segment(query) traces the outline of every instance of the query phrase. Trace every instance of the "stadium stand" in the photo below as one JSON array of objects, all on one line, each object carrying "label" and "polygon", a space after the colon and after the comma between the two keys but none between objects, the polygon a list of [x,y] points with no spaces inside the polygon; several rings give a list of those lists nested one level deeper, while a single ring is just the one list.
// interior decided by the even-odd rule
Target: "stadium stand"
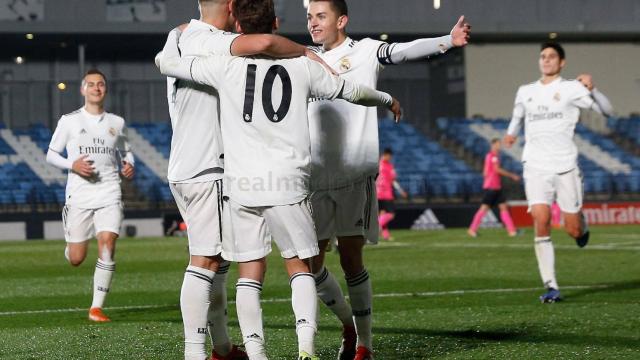
[{"label": "stadium stand", "polygon": [[[640,158],[627,152],[610,139],[594,132],[579,124],[577,125],[575,140],[580,152],[579,163],[584,174],[585,192],[593,194],[604,194],[637,192],[640,185]],[[489,141],[493,138],[502,138],[508,126],[508,121],[504,119],[453,119],[441,118],[436,121],[439,131],[455,141],[476,156],[481,158],[489,149]],[[520,160],[524,140],[520,137],[518,143],[511,149],[505,149],[501,160],[503,167],[513,172],[522,173],[522,167]],[[624,125],[619,125],[621,129],[631,130],[632,122],[628,122]]]},{"label": "stadium stand", "polygon": [[381,120],[379,126],[380,149],[391,148],[394,152],[394,162],[398,174],[399,184],[413,197],[445,198],[462,197],[472,194],[476,194],[481,191],[482,175],[473,170],[461,160],[457,159],[437,142],[429,139],[422,134],[411,125],[406,123],[396,124],[391,120]]},{"label": "stadium stand", "polygon": [[[380,149],[390,147],[394,152],[394,162],[399,175],[399,182],[412,198],[445,199],[466,199],[481,192],[482,177],[480,173],[436,141],[427,137],[409,123],[396,124],[388,118],[379,122]],[[43,204],[63,204],[66,173],[45,163],[45,156],[51,136],[51,130],[42,124],[32,125],[29,129],[11,130],[0,125],[0,205]],[[640,191],[640,158],[626,151],[609,137],[594,132],[579,124],[576,131],[576,142],[580,150],[579,162],[585,175],[585,191],[590,194],[615,194],[636,193]],[[129,125],[129,137],[136,156],[136,176],[133,182],[136,191],[149,202],[171,202],[173,199],[166,180],[171,138],[171,128],[169,123],[134,123]],[[489,140],[503,135],[509,122],[505,119],[479,119],[441,118],[436,121],[438,131],[480,160],[489,149]],[[608,125],[616,135],[638,141],[632,134],[637,134],[640,129],[640,118],[618,119],[608,119]],[[523,139],[511,149],[504,149],[502,163],[505,168],[516,173],[523,172],[520,161]]]}]

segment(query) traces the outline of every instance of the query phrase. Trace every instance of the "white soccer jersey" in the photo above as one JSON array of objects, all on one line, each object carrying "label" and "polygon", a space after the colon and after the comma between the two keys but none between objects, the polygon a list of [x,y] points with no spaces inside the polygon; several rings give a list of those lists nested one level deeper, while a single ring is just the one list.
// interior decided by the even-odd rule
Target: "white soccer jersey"
[{"label": "white soccer jersey", "polygon": [[519,119],[524,118],[525,130],[525,143],[522,160],[526,166],[549,172],[560,173],[568,171],[577,166],[578,151],[573,139],[581,108],[592,108],[594,101],[588,90],[578,81],[559,78],[546,85],[539,81],[521,86],[517,92],[514,109],[514,118]]},{"label": "white soccer jersey", "polygon": [[309,196],[308,184],[310,173],[310,152],[309,123],[307,115],[307,102],[310,97],[333,99],[339,95],[344,85],[344,80],[331,75],[319,64],[307,58],[274,60],[257,57],[251,58],[212,56],[207,58],[185,59],[180,62],[183,72],[190,75],[194,81],[215,87],[220,92],[222,133],[225,153],[225,189],[234,201],[244,206],[253,207],[286,205],[300,202]]},{"label": "white soccer jersey", "polygon": [[[375,175],[378,171],[379,149],[377,115],[377,108],[359,106],[340,99],[332,101],[321,99],[313,99],[309,105],[312,157],[312,188],[320,190],[341,187],[362,180],[367,176]],[[384,68],[379,59],[378,53],[387,43],[366,38],[358,42],[348,38],[339,46],[329,51],[319,51],[320,57],[346,80],[376,88],[379,72]]]},{"label": "white soccer jersey", "polygon": [[[168,180],[175,183],[180,182],[198,182],[220,178],[220,174],[212,174],[210,169],[223,168],[223,147],[220,128],[219,115],[219,103],[218,92],[213,88],[188,81],[178,81],[173,78],[168,78],[168,86],[169,108],[173,131],[168,171]],[[191,20],[190,24],[178,39],[178,45],[183,56],[205,56],[214,54],[225,55],[230,55],[231,44],[238,34],[225,32],[198,20]],[[177,37],[174,30],[168,37]]]},{"label": "white soccer jersey", "polygon": [[93,162],[95,176],[90,179],[86,179],[74,173],[69,171],[66,189],[66,204],[74,207],[86,209],[96,209],[121,202],[121,195],[119,171],[119,157],[133,164],[134,160],[129,147],[124,119],[116,115],[106,112],[100,115],[92,115],[83,108],[62,116],[53,134],[49,148],[58,153],[62,153],[66,148],[67,158],[73,161],[84,155],[88,155],[87,160]]}]

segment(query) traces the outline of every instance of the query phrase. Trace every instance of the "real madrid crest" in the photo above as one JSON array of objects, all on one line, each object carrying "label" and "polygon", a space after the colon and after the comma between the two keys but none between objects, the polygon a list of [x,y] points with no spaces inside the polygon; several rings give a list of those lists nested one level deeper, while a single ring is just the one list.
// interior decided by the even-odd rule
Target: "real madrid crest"
[{"label": "real madrid crest", "polygon": [[559,92],[558,92],[554,95],[553,99],[556,101],[560,101],[561,100],[561,96]]},{"label": "real madrid crest", "polygon": [[109,128],[109,133],[110,135],[115,137],[117,133],[115,129],[116,128],[111,127],[113,128]]},{"label": "real madrid crest", "polygon": [[345,57],[340,60],[340,70],[345,71],[345,72],[349,70],[350,70],[351,66],[350,60],[349,59]]}]

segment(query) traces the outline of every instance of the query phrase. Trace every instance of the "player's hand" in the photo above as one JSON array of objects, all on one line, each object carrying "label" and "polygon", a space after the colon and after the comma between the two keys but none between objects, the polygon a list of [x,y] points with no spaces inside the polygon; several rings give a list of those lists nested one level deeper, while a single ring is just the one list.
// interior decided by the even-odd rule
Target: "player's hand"
[{"label": "player's hand", "polygon": [[590,91],[592,91],[594,87],[592,75],[586,73],[578,76],[577,79],[580,82]]},{"label": "player's hand", "polygon": [[394,119],[397,124],[400,120],[402,115],[402,111],[401,106],[399,102],[396,98],[392,98],[392,103],[389,109],[394,115]]},{"label": "player's hand", "polygon": [[461,47],[467,45],[470,39],[470,35],[471,25],[466,22],[464,15],[462,15],[451,31],[452,43],[454,47]]},{"label": "player's hand", "polygon": [[304,53],[306,57],[319,63],[329,72],[335,76],[336,76],[340,75],[332,68],[318,55],[315,52],[308,48],[306,48]]},{"label": "player's hand", "polygon": [[135,169],[133,165],[132,165],[126,161],[122,161],[122,168],[121,172],[123,176],[127,179],[132,179],[135,173]]},{"label": "player's hand", "polygon": [[91,164],[87,159],[89,155],[83,155],[74,161],[72,165],[72,171],[82,177],[87,178],[94,176],[94,168]]},{"label": "player's hand", "polygon": [[506,148],[511,148],[516,141],[517,137],[512,135],[505,135],[503,139],[503,142]]},{"label": "player's hand", "polygon": [[520,176],[514,174],[514,175],[511,176],[511,179],[516,182],[520,182],[521,179]]},{"label": "player's hand", "polygon": [[407,192],[403,190],[400,194],[402,198],[407,199],[408,197],[408,196]]}]

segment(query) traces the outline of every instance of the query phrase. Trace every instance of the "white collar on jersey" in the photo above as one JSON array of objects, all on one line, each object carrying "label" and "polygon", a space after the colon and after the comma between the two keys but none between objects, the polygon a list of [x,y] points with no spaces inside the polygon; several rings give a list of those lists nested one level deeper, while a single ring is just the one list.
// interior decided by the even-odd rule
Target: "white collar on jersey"
[{"label": "white collar on jersey", "polygon": [[96,115],[97,114],[92,114],[87,111],[84,106],[79,110],[86,116],[93,119],[97,119],[97,122],[101,122],[104,118],[106,114],[106,111],[104,111],[100,114]]},{"label": "white collar on jersey", "polygon": [[561,76],[557,76],[559,77],[557,78],[551,82],[546,84],[542,83],[542,79],[539,79],[537,83],[541,86],[547,86],[558,83],[559,82],[564,80],[565,79]]},{"label": "white collar on jersey", "polygon": [[197,19],[192,19],[189,24],[189,27],[193,26],[194,27],[199,28],[203,28],[210,29],[218,31],[219,29],[212,25]]},{"label": "white collar on jersey", "polygon": [[324,54],[341,51],[343,49],[349,46],[353,41],[354,40],[347,36],[343,42],[338,46],[330,50],[326,51],[324,49],[322,46],[320,48]]}]

